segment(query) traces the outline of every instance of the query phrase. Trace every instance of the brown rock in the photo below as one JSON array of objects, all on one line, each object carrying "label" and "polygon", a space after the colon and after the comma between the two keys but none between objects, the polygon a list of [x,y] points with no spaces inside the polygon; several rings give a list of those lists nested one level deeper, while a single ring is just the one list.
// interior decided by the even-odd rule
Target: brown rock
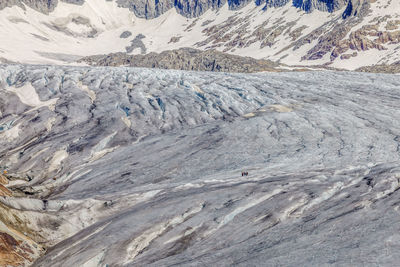
[{"label": "brown rock", "polygon": [[175,43],[179,42],[182,36],[174,36],[172,37],[171,37],[170,41],[167,43]]},{"label": "brown rock", "polygon": [[0,184],[0,196],[8,196],[6,197],[12,196],[12,192],[7,188],[4,186]]},{"label": "brown rock", "polygon": [[350,54],[345,54],[341,55],[340,59],[344,60],[347,59],[351,58],[353,56]]},{"label": "brown rock", "polygon": [[15,238],[10,235],[6,233],[0,232],[0,266],[23,266],[25,262],[26,261],[22,255],[18,252],[20,244]]},{"label": "brown rock", "polygon": [[279,64],[266,60],[259,60],[248,57],[244,57],[228,54],[214,50],[208,50],[204,51],[190,48],[182,48],[175,50],[165,51],[161,53],[151,53],[144,55],[131,55],[124,53],[117,53],[106,55],[89,56],[79,60],[94,66],[116,66],[127,65],[135,67],[188,70],[223,72],[251,72],[276,71]]},{"label": "brown rock", "polygon": [[400,61],[389,65],[385,64],[377,65],[362,67],[356,70],[357,71],[364,72],[383,73],[400,73]]},{"label": "brown rock", "polygon": [[3,185],[7,185],[9,182],[5,175],[0,174],[0,184]]}]

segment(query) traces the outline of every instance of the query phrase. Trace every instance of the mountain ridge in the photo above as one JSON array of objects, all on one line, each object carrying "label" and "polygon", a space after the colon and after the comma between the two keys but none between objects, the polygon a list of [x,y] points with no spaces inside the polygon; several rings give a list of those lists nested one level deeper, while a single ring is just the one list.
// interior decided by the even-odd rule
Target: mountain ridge
[{"label": "mountain ridge", "polygon": [[[400,9],[400,3],[389,0],[369,1],[365,0],[305,1],[247,1],[225,2],[217,1],[193,2],[189,1],[175,2],[157,2],[159,6],[146,7],[151,2],[91,0],[81,1],[26,1],[22,4],[4,7],[0,11],[1,28],[0,35],[3,41],[0,45],[0,57],[2,62],[10,62],[36,64],[57,64],[70,65],[85,57],[126,53],[126,57],[189,48],[205,51],[212,50],[242,57],[251,57],[257,60],[267,60],[288,66],[303,66],[308,67],[325,65],[331,68],[353,70],[366,66],[378,65],[389,65],[400,60],[400,15],[395,11]],[[37,12],[38,5],[45,8],[45,13]],[[17,2],[6,2],[10,5]]]},{"label": "mountain ridge", "polygon": [[[249,0],[157,0],[153,1],[145,0],[115,0],[119,7],[129,8],[137,17],[149,19],[155,18],[161,15],[170,9],[175,8],[179,14],[191,18],[200,16],[209,9],[218,9],[227,3],[230,9],[237,10],[252,2]],[[288,4],[305,11],[310,12],[317,10],[331,12],[337,11],[346,6],[346,10],[343,14],[344,17],[354,14],[356,9],[363,3],[369,3],[370,0],[255,0],[254,3],[258,6],[264,5],[263,10],[272,7],[278,8]],[[83,5],[86,0],[2,0],[0,3],[0,10],[9,7],[16,5],[24,8],[24,4],[41,12],[48,14],[55,9],[59,1],[72,4]]]}]

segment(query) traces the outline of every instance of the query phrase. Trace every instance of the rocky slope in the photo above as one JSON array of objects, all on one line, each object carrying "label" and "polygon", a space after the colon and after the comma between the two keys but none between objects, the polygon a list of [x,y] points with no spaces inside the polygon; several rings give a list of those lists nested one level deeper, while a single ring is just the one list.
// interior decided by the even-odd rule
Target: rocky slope
[{"label": "rocky slope", "polygon": [[[253,1],[246,0],[180,0],[176,1],[168,0],[157,1],[131,0],[118,0],[117,2],[120,6],[128,8],[134,12],[139,17],[148,18],[154,18],[159,16],[174,7],[178,13],[188,17],[196,17],[200,16],[210,9],[218,9],[227,4],[231,10],[236,10],[241,8]],[[306,12],[311,12],[315,10],[330,12],[336,11],[346,7],[346,9],[342,16],[348,16],[356,14],[358,9],[364,4],[368,4],[370,0],[332,0],[328,1],[324,0],[255,0],[254,2],[256,6],[261,6],[265,9],[273,7],[281,7],[288,5],[304,10]]]},{"label": "rocky slope", "polygon": [[[0,3],[0,9],[3,9],[7,7],[17,6],[23,9],[26,9],[26,7],[32,8],[36,10],[45,14],[49,14],[51,12],[57,7],[58,1],[59,0],[1,0]],[[86,0],[60,0],[60,1],[72,4],[82,5],[85,1]]]},{"label": "rocky slope", "polygon": [[[237,74],[173,71],[149,69],[1,65],[0,70],[0,167],[8,172],[4,185],[12,194],[0,197],[0,205],[18,217],[2,217],[1,221],[48,250],[34,262],[33,266],[121,266],[218,265],[222,266],[285,265],[344,265],[363,266],[367,265],[394,266],[400,261],[398,250],[400,245],[399,226],[400,132],[398,100],[400,96],[398,76],[362,73],[312,72]],[[1,228],[8,252],[17,243]],[[32,255],[29,259],[37,258],[40,254],[39,246]],[[240,175],[244,170],[249,176]]]},{"label": "rocky slope", "polygon": [[202,51],[200,50],[185,48],[187,49],[181,49],[169,51],[165,51],[159,54],[155,53],[151,53],[146,55],[131,55],[124,53],[118,53],[100,56],[91,56],[80,59],[79,62],[84,62],[92,66],[126,66],[165,69],[172,69],[198,71],[231,72],[247,73],[269,71],[278,71],[279,64],[274,63],[266,60],[257,60],[249,57],[245,58],[239,56],[231,55],[213,50]]},{"label": "rocky slope", "polygon": [[[188,47],[207,51],[213,49],[233,55],[273,61],[288,65],[316,66],[321,65],[329,65],[329,67],[354,70],[361,67],[382,64],[389,65],[400,60],[399,20],[400,2],[392,0],[369,1],[365,0],[345,0],[323,1],[318,0],[218,1],[157,1],[121,0],[115,1],[97,0],[75,1],[0,1],[0,37],[2,41],[0,45],[0,62],[67,64],[75,64],[80,58],[96,55],[100,58],[117,59],[112,65],[122,62],[120,53],[127,53],[127,57],[155,52],[160,53]],[[193,69],[202,69],[201,62]]]},{"label": "rocky slope", "polygon": [[396,62],[394,63],[389,65],[385,64],[369,66],[368,67],[364,67],[357,69],[357,71],[364,72],[384,73],[390,73],[394,74],[396,73],[400,73],[400,62]]},{"label": "rocky slope", "polygon": [[[181,0],[177,1],[167,0],[156,1],[140,0],[116,0],[118,6],[127,8],[133,12],[136,16],[149,19],[157,17],[171,9],[175,8],[177,12],[187,17],[196,17],[200,16],[210,9],[218,9],[227,3],[230,9],[239,9],[249,3],[249,0]],[[358,8],[365,3],[369,3],[370,0],[291,0],[256,0],[254,3],[258,6],[264,6],[264,10],[271,7],[281,7],[290,4],[307,12],[311,12],[317,10],[332,12],[340,9],[346,5],[344,16],[352,15],[356,13]],[[16,5],[22,8],[27,6],[46,14],[54,10],[58,4],[58,0],[0,0],[0,9]],[[59,1],[78,5],[82,5],[86,0],[61,0]]]},{"label": "rocky slope", "polygon": [[0,174],[0,197],[4,199],[0,204],[0,266],[10,266],[17,267],[31,264],[35,259],[44,253],[44,250],[39,243],[44,240],[43,236],[38,236],[33,229],[29,226],[30,222],[29,218],[25,212],[13,208],[6,204],[8,198],[14,197],[19,195],[14,193],[12,188],[15,181],[12,177],[7,177],[7,175]]}]

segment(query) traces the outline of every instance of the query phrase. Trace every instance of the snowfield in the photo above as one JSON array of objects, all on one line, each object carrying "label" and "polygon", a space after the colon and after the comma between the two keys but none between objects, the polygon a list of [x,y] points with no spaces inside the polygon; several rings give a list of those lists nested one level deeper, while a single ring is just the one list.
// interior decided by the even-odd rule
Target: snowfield
[{"label": "snowfield", "polygon": [[[106,68],[0,65],[0,166],[7,169],[13,196],[0,198],[0,202],[13,210],[36,235],[26,234],[50,249],[32,265],[39,266],[131,266],[211,265],[226,266],[282,265],[287,266],[312,265],[362,266],[369,265],[392,266],[399,262],[400,189],[400,80],[400,76],[338,72],[303,72],[243,74],[208,73],[124,68]],[[250,175],[242,176],[241,171],[247,171]]]},{"label": "snowfield", "polygon": [[[340,39],[331,32],[333,28],[343,22],[342,15],[344,8],[333,13],[323,12],[316,10],[308,14],[288,4],[282,7],[263,10],[263,5],[257,6],[252,2],[238,10],[229,10],[228,3],[217,10],[209,10],[197,18],[187,18],[177,13],[176,9],[171,9],[157,18],[148,20],[136,17],[129,9],[118,7],[116,1],[94,0],[85,0],[82,6],[59,1],[54,11],[47,15],[25,6],[25,10],[17,6],[10,7],[0,10],[0,63],[9,61],[32,64],[46,64],[77,65],[76,61],[85,56],[123,52],[135,54],[158,52],[186,47],[202,49],[215,49],[236,55],[253,57],[259,59],[268,59],[290,65],[319,65],[330,62],[330,54]],[[400,61],[399,38],[392,37],[398,41],[385,44],[384,49],[348,50],[348,55],[357,52],[357,56],[350,56],[346,59],[337,58],[330,66],[352,70],[367,65],[390,63]],[[348,35],[366,25],[373,26],[380,20],[379,29],[384,31],[386,23],[399,20],[400,16],[398,12],[400,5],[399,1],[381,0],[371,3],[371,10],[364,18],[354,23],[350,21]],[[323,57],[313,60],[303,60],[304,56],[318,44],[326,35],[332,35],[332,47]],[[370,36],[365,36],[364,42],[375,39],[383,33],[375,33]],[[400,26],[398,25],[384,34],[396,34]],[[120,38],[123,32],[131,32],[130,37]]]}]

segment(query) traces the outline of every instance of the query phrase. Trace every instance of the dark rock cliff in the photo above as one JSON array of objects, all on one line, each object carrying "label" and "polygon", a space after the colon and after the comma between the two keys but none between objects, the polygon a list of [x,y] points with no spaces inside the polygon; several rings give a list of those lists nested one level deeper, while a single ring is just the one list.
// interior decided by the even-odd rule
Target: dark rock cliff
[{"label": "dark rock cliff", "polygon": [[[120,7],[129,8],[137,16],[142,18],[151,19],[159,16],[172,8],[176,8],[177,12],[186,17],[197,17],[201,15],[209,9],[215,9],[219,8],[228,2],[230,9],[234,10],[239,9],[247,5],[252,0],[115,0]],[[264,5],[264,9],[275,7],[275,8],[290,4],[297,8],[301,9],[307,12],[311,12],[317,10],[328,12],[333,12],[345,7],[346,8],[343,14],[343,19],[353,15],[357,15],[360,10],[369,5],[370,0],[255,0],[256,5]],[[58,3],[58,0],[0,0],[0,9],[16,5],[23,7],[25,5],[46,14],[54,10]],[[84,0],[59,0],[61,1],[80,5],[84,3]]]}]

